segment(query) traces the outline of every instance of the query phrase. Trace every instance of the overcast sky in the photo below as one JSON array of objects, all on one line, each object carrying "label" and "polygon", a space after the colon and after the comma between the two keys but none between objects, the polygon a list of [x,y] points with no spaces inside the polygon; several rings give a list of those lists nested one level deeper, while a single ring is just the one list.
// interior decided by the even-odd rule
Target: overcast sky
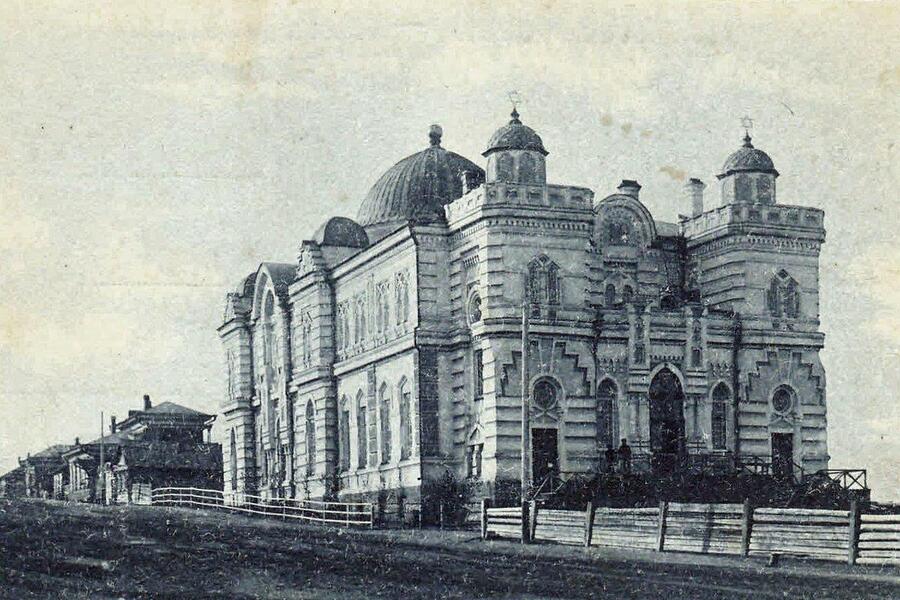
[{"label": "overcast sky", "polygon": [[171,400],[214,413],[225,388],[223,360],[217,334],[226,292],[263,260],[294,261],[299,243],[329,214],[354,216],[359,202],[380,174],[404,156],[426,147],[429,124],[443,125],[443,146],[478,161],[492,132],[509,118],[508,91],[520,91],[522,120],[540,132],[549,151],[548,175],[551,182],[587,186],[602,198],[623,178],[640,180],[643,199],[656,218],[671,221],[688,210],[679,194],[685,176],[711,181],[741,139],[740,116],[752,116],[754,143],[772,156],[779,171],[778,200],[825,209],[828,239],[821,256],[821,308],[828,382],[829,444],[833,467],[868,467],[875,498],[900,500],[900,411],[898,190],[900,185],[897,151],[900,80],[897,4],[671,4],[640,2],[602,7],[570,2],[452,3],[441,9],[399,3],[267,2],[121,2],[5,0],[0,8],[0,364],[0,472],[14,466],[16,456],[98,434],[100,410],[123,417],[148,392],[156,402]]}]

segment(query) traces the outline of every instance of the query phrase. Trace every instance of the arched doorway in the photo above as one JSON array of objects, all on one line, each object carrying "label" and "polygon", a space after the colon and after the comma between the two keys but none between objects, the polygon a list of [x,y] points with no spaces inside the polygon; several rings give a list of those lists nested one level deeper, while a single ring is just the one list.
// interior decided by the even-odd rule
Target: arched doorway
[{"label": "arched doorway", "polygon": [[650,443],[653,456],[653,469],[658,472],[671,472],[678,466],[683,455],[685,426],[683,409],[684,395],[680,380],[670,369],[664,368],[656,374],[651,383],[649,391],[650,407]]}]

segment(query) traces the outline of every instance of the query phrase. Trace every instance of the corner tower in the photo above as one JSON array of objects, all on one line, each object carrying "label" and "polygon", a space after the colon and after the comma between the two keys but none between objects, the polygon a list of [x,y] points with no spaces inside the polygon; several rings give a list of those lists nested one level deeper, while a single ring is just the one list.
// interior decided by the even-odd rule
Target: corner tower
[{"label": "corner tower", "polygon": [[545,158],[549,153],[544,147],[541,137],[531,128],[523,124],[519,118],[519,114],[514,107],[509,123],[496,131],[489,141],[487,150],[482,155],[487,158],[487,182],[498,182],[532,184],[546,184],[546,171]]}]

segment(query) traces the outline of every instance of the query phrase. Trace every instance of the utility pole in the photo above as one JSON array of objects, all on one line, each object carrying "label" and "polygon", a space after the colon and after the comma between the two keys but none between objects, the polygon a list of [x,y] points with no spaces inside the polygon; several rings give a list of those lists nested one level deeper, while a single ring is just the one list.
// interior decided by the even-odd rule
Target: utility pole
[{"label": "utility pole", "polygon": [[101,410],[100,421],[100,456],[98,470],[98,475],[100,475],[100,503],[105,504],[106,483],[105,464],[104,439],[104,414]]},{"label": "utility pole", "polygon": [[[522,306],[522,344],[521,385],[522,407],[521,418],[522,422],[521,445],[521,502],[526,502],[531,486],[530,441],[530,395],[529,386],[530,382],[529,365],[529,305],[527,295]],[[526,285],[526,294],[528,289]]]}]

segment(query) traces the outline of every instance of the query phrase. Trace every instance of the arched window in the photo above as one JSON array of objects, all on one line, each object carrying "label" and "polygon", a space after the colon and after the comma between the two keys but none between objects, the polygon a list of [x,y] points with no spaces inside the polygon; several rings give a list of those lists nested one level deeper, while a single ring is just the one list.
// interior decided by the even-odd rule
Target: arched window
[{"label": "arched window", "polygon": [[316,454],[315,410],[312,400],[307,403],[305,415],[306,471],[307,475],[313,475],[315,470]]},{"label": "arched window", "polygon": [[519,158],[518,181],[521,183],[532,183],[536,182],[535,163],[534,159],[529,153],[524,153]]},{"label": "arched window", "polygon": [[367,465],[367,409],[364,395],[361,389],[357,395],[357,436],[358,458],[357,464],[358,468],[365,468]]},{"label": "arched window", "polygon": [[312,319],[311,314],[308,312],[303,316],[302,327],[303,362],[304,366],[309,366],[312,362]]},{"label": "arched window", "polygon": [[341,472],[349,470],[351,462],[350,455],[350,411],[349,402],[346,396],[342,400],[340,409],[339,420],[339,464]]},{"label": "arched window", "polygon": [[513,157],[507,153],[502,153],[498,156],[497,165],[497,180],[505,182],[514,182],[514,174]]},{"label": "arched window", "polygon": [[274,295],[270,290],[265,299],[263,315],[263,330],[264,352],[264,364],[270,366],[274,363],[275,357],[275,342],[274,319]]},{"label": "arched window", "polygon": [[367,331],[366,304],[366,296],[364,292],[356,298],[356,322],[355,342],[360,343],[366,339]]},{"label": "arched window", "polygon": [[412,437],[411,410],[411,395],[409,385],[405,377],[401,382],[398,388],[399,394],[400,438],[401,448],[401,461],[410,458],[412,451],[412,446],[413,442]]},{"label": "arched window", "polygon": [[391,458],[391,445],[392,447],[390,416],[391,400],[387,384],[382,384],[379,393],[379,415],[381,439],[381,463],[386,464],[390,462]]},{"label": "arched window", "polygon": [[474,324],[480,322],[482,317],[481,306],[481,299],[478,292],[473,292],[469,299],[467,313],[469,324]]},{"label": "arched window", "polygon": [[377,285],[376,290],[376,328],[379,333],[383,332],[387,329],[389,322],[388,299],[388,294],[387,283],[383,282]]},{"label": "arched window", "polygon": [[547,305],[554,306],[559,304],[561,300],[561,292],[558,267],[547,255],[542,255],[532,260],[528,265],[527,290],[527,297],[534,306]]},{"label": "arched window", "polygon": [[633,289],[630,285],[625,285],[623,289],[623,301],[626,303],[630,303],[633,299],[634,294]]},{"label": "arched window", "polygon": [[237,451],[236,434],[235,429],[232,428],[230,434],[230,467],[231,487],[232,491],[237,489],[237,476],[238,472],[237,465]]},{"label": "arched window", "polygon": [[604,297],[604,303],[606,307],[612,307],[615,303],[616,289],[614,284],[610,283],[605,286]]},{"label": "arched window", "polygon": [[396,315],[398,324],[407,323],[409,316],[409,286],[407,273],[404,271],[396,274],[395,288],[396,292]]},{"label": "arched window", "polygon": [[713,389],[711,415],[711,435],[713,448],[719,450],[724,450],[726,446],[727,418],[727,407],[731,397],[730,389],[725,384],[721,382]]},{"label": "arched window", "polygon": [[772,279],[766,297],[767,307],[771,315],[777,317],[797,318],[800,313],[800,291],[798,283],[782,268]]},{"label": "arched window", "polygon": [[617,401],[617,387],[613,381],[609,379],[605,379],[598,385],[597,395],[598,401],[597,430],[599,443],[603,446],[614,443],[613,416],[613,408]]}]

